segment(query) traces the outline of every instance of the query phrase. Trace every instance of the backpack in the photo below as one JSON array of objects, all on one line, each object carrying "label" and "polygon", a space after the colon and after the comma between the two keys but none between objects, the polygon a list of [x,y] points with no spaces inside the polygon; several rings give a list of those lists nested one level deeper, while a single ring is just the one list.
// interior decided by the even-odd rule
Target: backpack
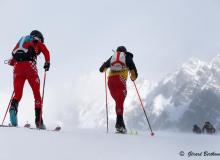
[{"label": "backpack", "polygon": [[36,56],[36,54],[33,47],[32,46],[28,46],[28,48],[24,48],[24,46],[25,44],[34,40],[33,37],[34,36],[27,35],[29,36],[25,36],[21,38],[14,49],[12,53],[13,58],[17,61],[31,61],[35,60]]},{"label": "backpack", "polygon": [[124,52],[115,52],[111,58],[110,65],[110,70],[113,71],[121,71],[126,69],[126,58],[125,58],[126,56]]}]

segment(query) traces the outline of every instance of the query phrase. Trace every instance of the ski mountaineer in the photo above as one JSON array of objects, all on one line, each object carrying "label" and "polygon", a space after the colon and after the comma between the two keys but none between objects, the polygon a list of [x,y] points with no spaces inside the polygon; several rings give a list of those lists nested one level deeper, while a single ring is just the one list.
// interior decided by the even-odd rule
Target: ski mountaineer
[{"label": "ski mountaineer", "polygon": [[35,103],[35,123],[37,128],[42,129],[46,129],[46,127],[43,122],[42,115],[42,99],[40,93],[40,80],[38,75],[38,71],[36,65],[37,56],[42,52],[45,58],[45,62],[44,67],[45,71],[49,71],[50,65],[50,54],[47,48],[44,43],[44,38],[41,32],[37,30],[33,30],[30,34],[31,35],[24,36],[21,38],[15,47],[12,52],[12,57],[9,61],[8,64],[14,67],[13,76],[14,91],[14,95],[11,101],[10,110],[9,108],[10,117],[10,121],[12,126],[17,126],[18,124],[17,120],[18,106],[19,102],[21,99],[23,91],[24,84],[26,80],[28,81],[32,89],[34,95]]},{"label": "ski mountaineer", "polygon": [[202,133],[202,131],[200,127],[196,124],[193,126],[193,133],[200,134]]},{"label": "ski mountaineer", "polygon": [[126,83],[128,75],[128,70],[130,73],[130,77],[132,81],[136,80],[138,75],[136,67],[133,61],[133,54],[127,51],[127,49],[123,46],[119,46],[112,56],[105,62],[103,64],[100,68],[100,72],[105,72],[110,67],[110,71],[108,77],[108,85],[110,92],[111,95],[115,101],[116,105],[116,116],[117,114],[115,129],[116,127],[116,132],[122,133],[126,133],[127,132],[124,121],[123,117],[124,107],[124,103],[127,93]]},{"label": "ski mountaineer", "polygon": [[205,123],[202,129],[202,133],[214,134],[216,131],[216,130],[212,124],[208,121],[206,122]]}]

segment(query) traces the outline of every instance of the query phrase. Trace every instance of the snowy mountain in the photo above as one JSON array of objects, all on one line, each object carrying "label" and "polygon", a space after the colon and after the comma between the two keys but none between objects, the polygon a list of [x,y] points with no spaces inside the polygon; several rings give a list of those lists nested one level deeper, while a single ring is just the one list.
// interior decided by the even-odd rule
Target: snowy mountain
[{"label": "snowy mountain", "polygon": [[[155,129],[170,129],[172,128],[187,131],[191,131],[193,125],[197,124],[201,126],[203,125],[205,121],[209,121],[215,125],[218,129],[220,126],[220,54],[219,56],[214,57],[211,62],[207,63],[202,61],[198,59],[190,59],[187,63],[183,64],[181,68],[174,73],[170,74],[163,79],[158,84],[148,95],[146,99],[146,103],[145,107],[148,111],[152,124]],[[129,117],[128,124],[135,119],[140,123],[144,121],[139,113],[134,119]],[[137,128],[143,128],[140,124]]]}]

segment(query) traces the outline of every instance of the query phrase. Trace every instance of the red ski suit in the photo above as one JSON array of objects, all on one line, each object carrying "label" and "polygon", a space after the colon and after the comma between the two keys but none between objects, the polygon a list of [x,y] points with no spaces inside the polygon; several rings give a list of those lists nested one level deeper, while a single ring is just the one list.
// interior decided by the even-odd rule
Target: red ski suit
[{"label": "red ski suit", "polygon": [[[38,75],[38,71],[36,66],[36,62],[34,61],[23,61],[19,62],[14,59],[11,59],[9,63],[10,65],[14,66],[13,76],[14,90],[15,93],[13,99],[15,99],[19,102],[20,101],[22,97],[24,84],[27,79],[33,91],[35,102],[35,108],[42,108],[42,100],[40,92],[40,80]],[[39,41],[37,42],[30,41],[25,44],[25,48],[29,48],[29,46],[32,46],[37,56],[42,52],[45,58],[46,63],[47,62],[50,62],[50,55],[48,50],[44,44]],[[16,50],[17,46],[17,44],[15,48]]]},{"label": "red ski suit", "polygon": [[[126,51],[125,56],[126,69],[119,71],[112,71],[111,68],[109,73],[108,80],[108,85],[111,95],[115,101],[116,105],[116,112],[117,116],[122,116],[124,111],[124,103],[127,93],[126,83],[128,75],[128,73],[129,71],[134,78],[135,76],[134,80],[136,79],[138,75],[136,67],[133,61],[133,54],[129,52],[127,52]],[[103,64],[100,68],[100,72],[104,72],[106,69],[111,67],[111,58],[113,57],[110,57],[107,61],[103,63]],[[116,61],[118,60],[119,56],[119,54],[117,54],[117,58]]]},{"label": "red ski suit", "polygon": [[111,95],[115,101],[116,103],[116,114],[119,115],[123,115],[124,109],[124,102],[127,94],[126,83],[126,79],[120,75],[113,75],[115,76],[110,76],[108,79],[108,85]]}]

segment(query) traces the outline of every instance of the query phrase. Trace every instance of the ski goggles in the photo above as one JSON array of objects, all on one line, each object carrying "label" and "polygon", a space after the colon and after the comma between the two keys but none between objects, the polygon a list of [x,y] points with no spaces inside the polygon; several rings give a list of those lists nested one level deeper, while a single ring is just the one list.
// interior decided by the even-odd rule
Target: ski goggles
[{"label": "ski goggles", "polygon": [[41,39],[36,36],[33,37],[34,39],[35,40],[42,42]]}]

